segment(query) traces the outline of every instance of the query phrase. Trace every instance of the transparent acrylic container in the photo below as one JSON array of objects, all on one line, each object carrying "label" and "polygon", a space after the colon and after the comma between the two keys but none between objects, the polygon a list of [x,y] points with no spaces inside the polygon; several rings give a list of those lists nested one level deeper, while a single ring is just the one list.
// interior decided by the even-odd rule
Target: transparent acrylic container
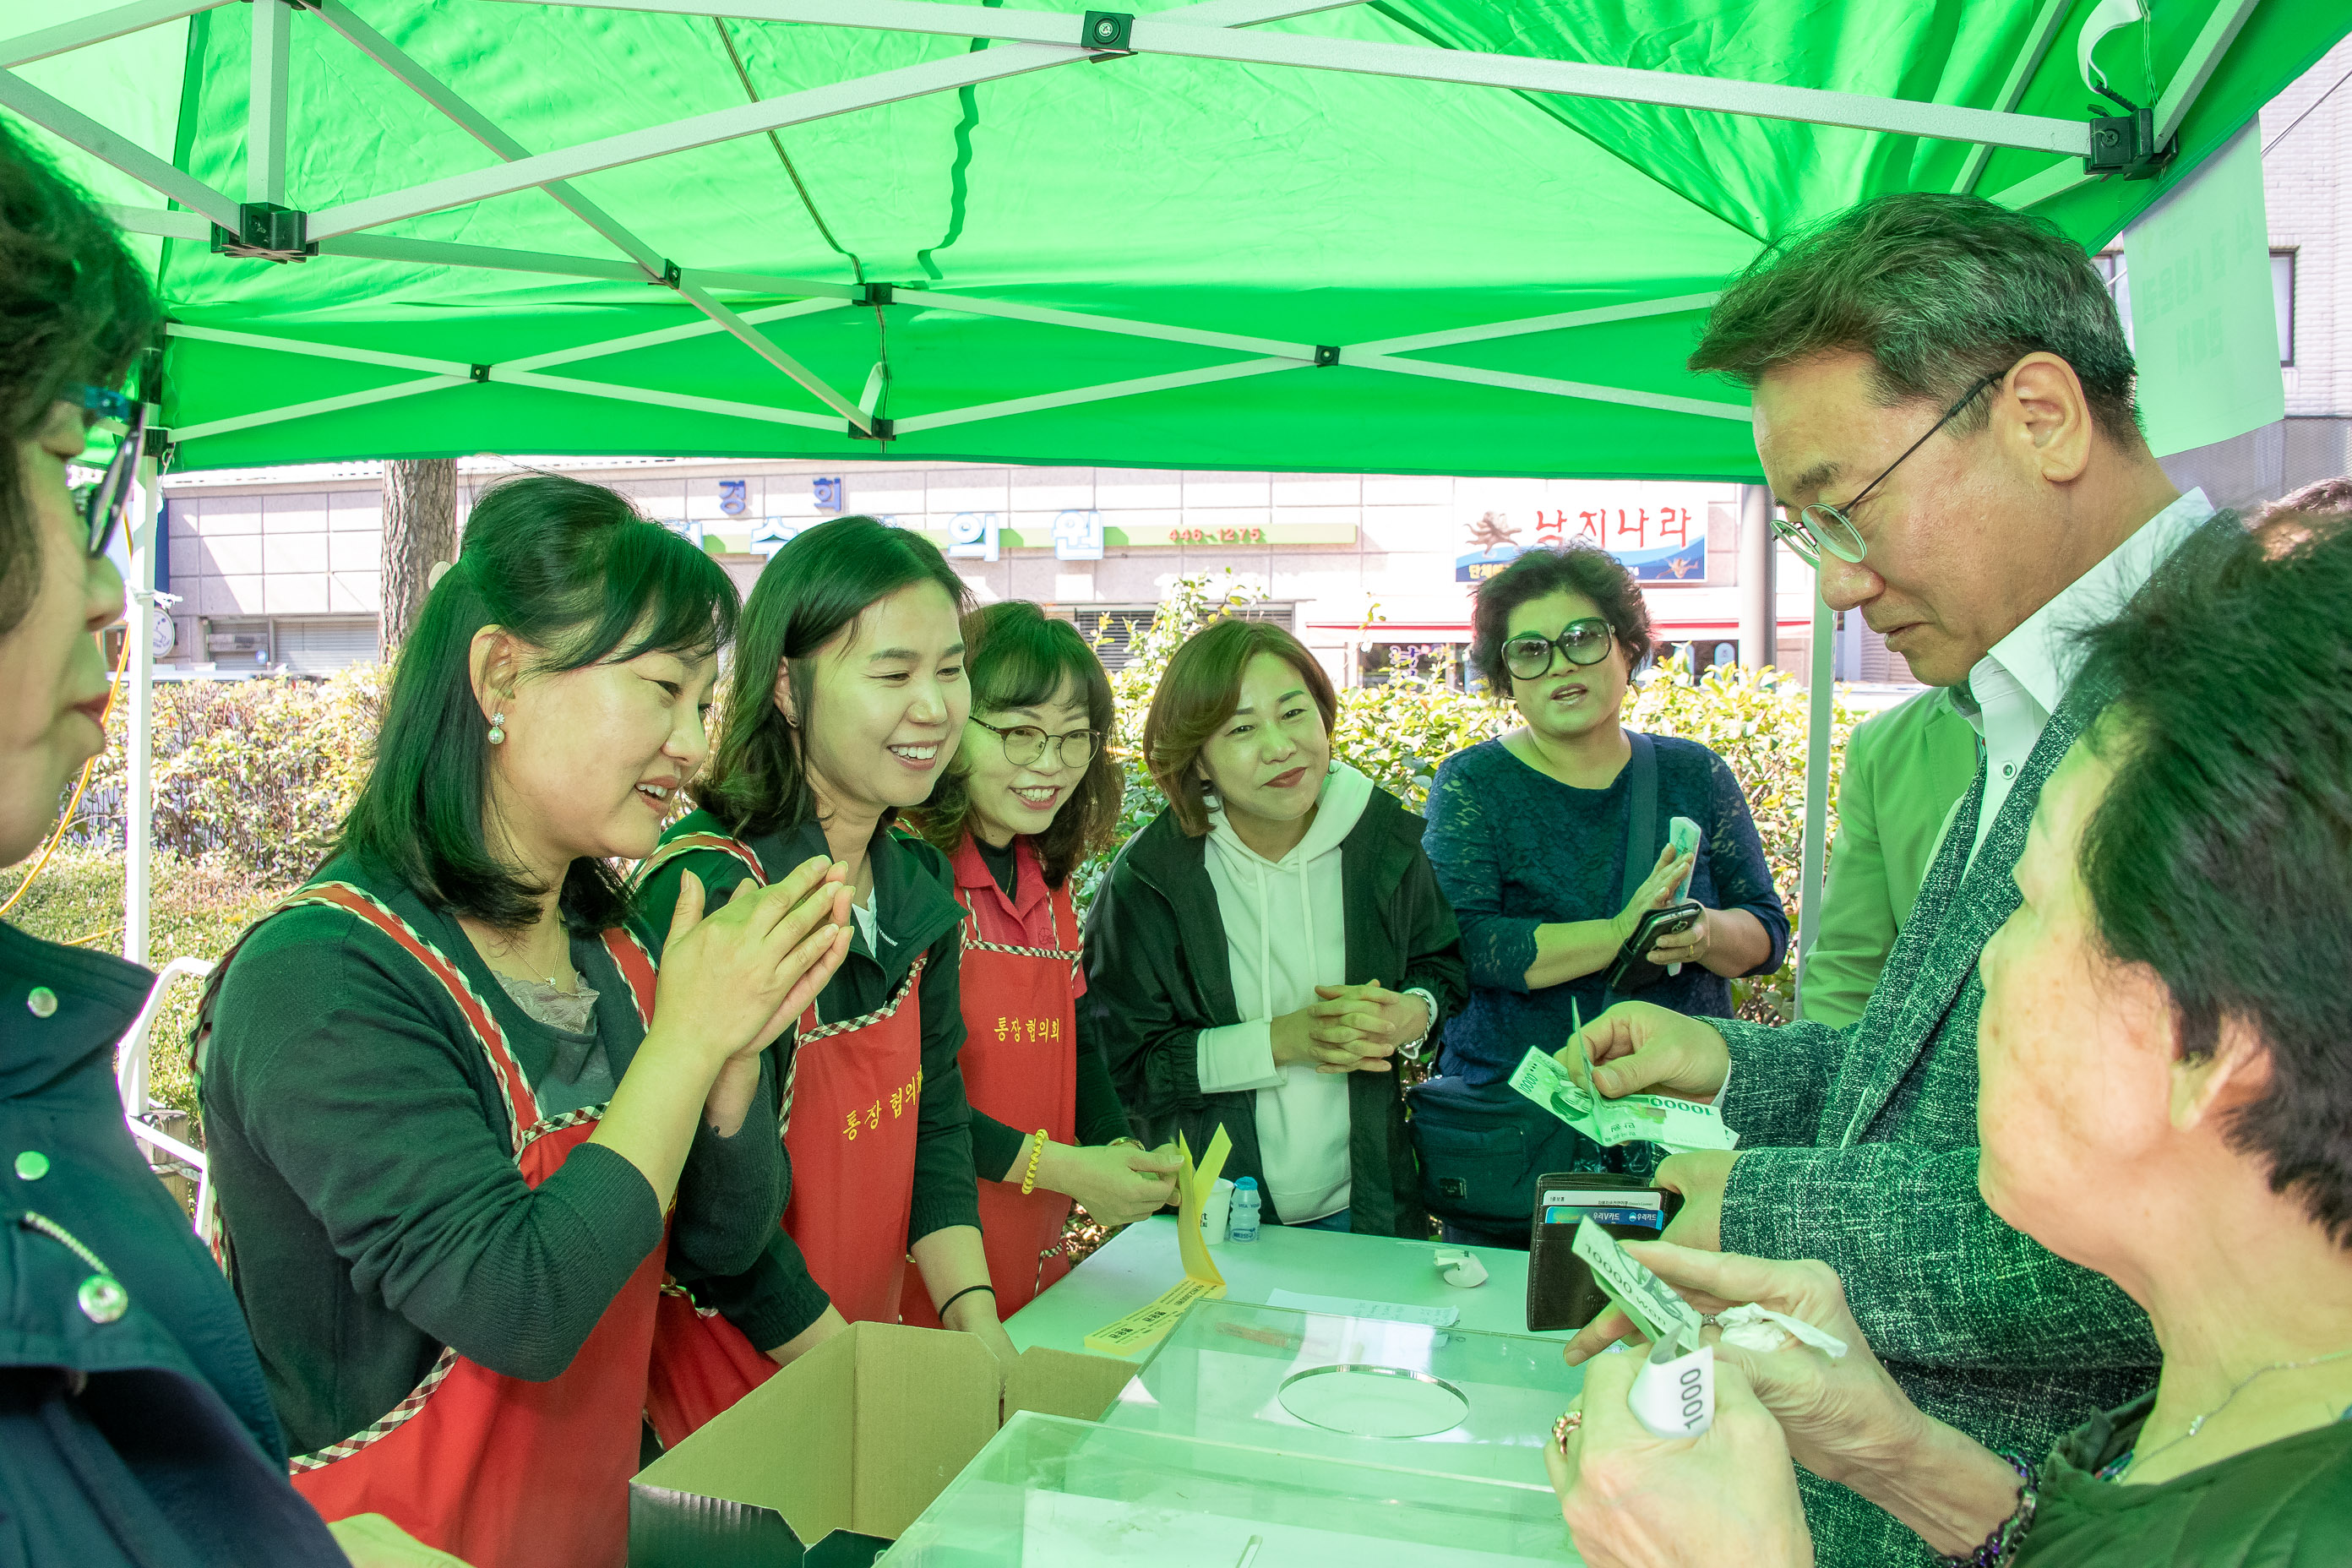
[{"label": "transparent acrylic container", "polygon": [[1317,1313],[1209,1299],[1192,1306],[1102,1419],[1105,1425],[1327,1456],[1349,1460],[1538,1487],[1547,1486],[1541,1447],[1581,1383],[1581,1373],[1564,1365],[1559,1341]]},{"label": "transparent acrylic container", "polygon": [[1554,1568],[1580,1564],[1549,1486],[1509,1485],[1116,1427],[1024,1412],[1017,1414],[879,1561],[888,1568],[1496,1568],[1522,1563]]}]

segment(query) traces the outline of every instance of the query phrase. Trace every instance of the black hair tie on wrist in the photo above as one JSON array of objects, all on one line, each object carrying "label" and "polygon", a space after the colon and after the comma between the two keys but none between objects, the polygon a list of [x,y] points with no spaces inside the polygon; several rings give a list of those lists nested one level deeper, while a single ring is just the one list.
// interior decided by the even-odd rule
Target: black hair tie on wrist
[{"label": "black hair tie on wrist", "polygon": [[950,1296],[939,1309],[939,1314],[943,1326],[948,1310],[965,1296],[980,1291],[985,1291],[994,1297],[992,1284],[978,1284],[961,1289]]}]

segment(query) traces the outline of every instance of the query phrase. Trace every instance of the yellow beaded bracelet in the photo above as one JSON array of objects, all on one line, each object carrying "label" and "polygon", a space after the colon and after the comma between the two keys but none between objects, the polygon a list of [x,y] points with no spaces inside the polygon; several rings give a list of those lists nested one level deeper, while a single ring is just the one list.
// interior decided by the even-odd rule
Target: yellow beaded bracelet
[{"label": "yellow beaded bracelet", "polygon": [[1033,1192],[1035,1184],[1040,1160],[1048,1138],[1048,1130],[1041,1129],[1034,1133],[1033,1144],[1021,1188],[1022,1195],[1028,1195]]}]

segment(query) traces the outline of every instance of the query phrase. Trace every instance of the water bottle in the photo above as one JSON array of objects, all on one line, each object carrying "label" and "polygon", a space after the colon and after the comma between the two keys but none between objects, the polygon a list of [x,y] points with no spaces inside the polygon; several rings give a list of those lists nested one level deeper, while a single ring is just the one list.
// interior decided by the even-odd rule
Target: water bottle
[{"label": "water bottle", "polygon": [[1261,1200],[1256,1182],[1254,1178],[1244,1176],[1236,1180],[1232,1196],[1226,1239],[1232,1243],[1255,1242],[1259,1237]]}]

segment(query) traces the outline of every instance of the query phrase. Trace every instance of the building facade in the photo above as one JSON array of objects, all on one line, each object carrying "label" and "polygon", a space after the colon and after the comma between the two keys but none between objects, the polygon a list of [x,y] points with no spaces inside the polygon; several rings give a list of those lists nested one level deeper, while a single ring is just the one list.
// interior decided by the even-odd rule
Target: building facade
[{"label": "building facade", "polygon": [[[1525,547],[1581,536],[1603,543],[1641,575],[1658,637],[1684,650],[1696,668],[1740,659],[1742,486],[928,465],[478,458],[459,463],[459,521],[481,489],[503,476],[537,468],[610,485],[714,554],[748,591],[765,558],[801,529],[861,512],[923,531],[948,551],[979,600],[1035,599],[1097,634],[1111,663],[1178,577],[1232,580],[1264,596],[1263,612],[1293,628],[1342,683],[1375,681],[1405,666],[1459,679],[1474,586]],[[321,673],[376,656],[383,500],[377,464],[167,476],[163,485],[169,524],[158,586],[178,596],[162,666],[189,674]],[[1780,550],[1778,652],[1797,668],[1810,625],[1810,575]]]}]

